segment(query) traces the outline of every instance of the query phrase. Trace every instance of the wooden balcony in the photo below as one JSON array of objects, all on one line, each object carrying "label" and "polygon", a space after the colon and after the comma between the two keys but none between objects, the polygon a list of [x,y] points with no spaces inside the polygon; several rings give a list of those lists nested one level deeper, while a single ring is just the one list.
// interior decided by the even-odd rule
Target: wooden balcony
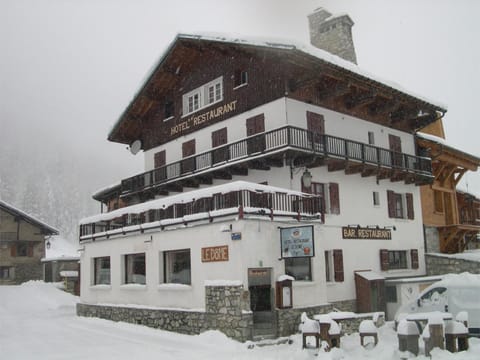
[{"label": "wooden balcony", "polygon": [[375,176],[380,180],[387,179],[420,185],[431,183],[432,179],[431,159],[395,152],[390,150],[350,140],[329,135],[314,133],[298,127],[286,126],[246,138],[239,141],[207,151],[126,179],[121,181],[121,197],[128,197],[137,194],[143,196],[142,200],[153,198],[155,194],[167,195],[169,191],[182,191],[184,187],[197,187],[201,184],[212,184],[213,178],[230,179],[235,175],[248,175],[248,169],[269,170],[272,166],[279,167],[287,165],[312,167],[327,166],[329,171],[344,170],[347,175],[359,173],[362,177]]},{"label": "wooden balcony", "polygon": [[[170,227],[187,226],[201,222],[208,224],[229,217],[233,217],[237,219],[257,218],[263,218],[268,221],[279,220],[301,221],[303,220],[324,222],[324,204],[321,197],[313,195],[285,190],[262,185],[243,182],[236,182],[226,185],[221,185],[177,195],[162,199],[153,200],[146,203],[123,208],[82,220],[80,227],[80,241],[87,241],[149,231],[160,231]],[[225,187],[231,185],[242,189],[226,192]]]}]

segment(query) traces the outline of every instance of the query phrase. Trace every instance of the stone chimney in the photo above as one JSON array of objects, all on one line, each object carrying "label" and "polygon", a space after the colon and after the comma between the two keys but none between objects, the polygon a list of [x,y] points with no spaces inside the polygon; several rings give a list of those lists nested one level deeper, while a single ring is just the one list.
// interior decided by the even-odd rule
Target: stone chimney
[{"label": "stone chimney", "polygon": [[309,21],[310,39],[311,44],[316,47],[329,52],[353,63],[357,64],[356,55],[352,35],[352,26],[355,24],[347,14],[334,15],[322,8],[318,8],[308,16]]}]

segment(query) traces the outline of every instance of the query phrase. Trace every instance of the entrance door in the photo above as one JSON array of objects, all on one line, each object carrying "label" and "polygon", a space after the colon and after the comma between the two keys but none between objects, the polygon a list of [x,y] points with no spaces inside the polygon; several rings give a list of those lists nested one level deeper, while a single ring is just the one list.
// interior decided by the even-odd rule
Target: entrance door
[{"label": "entrance door", "polygon": [[261,337],[272,335],[274,334],[273,313],[273,291],[271,281],[271,274],[272,270],[269,268],[250,268],[248,271],[248,283],[250,295],[250,306],[253,313],[254,329],[254,336]]}]

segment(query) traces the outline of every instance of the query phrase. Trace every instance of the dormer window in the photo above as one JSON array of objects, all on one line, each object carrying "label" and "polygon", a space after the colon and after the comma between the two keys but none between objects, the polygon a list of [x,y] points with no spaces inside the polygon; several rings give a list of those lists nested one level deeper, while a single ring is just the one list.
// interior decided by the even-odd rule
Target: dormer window
[{"label": "dormer window", "polygon": [[210,105],[219,102],[223,100],[223,76],[216,79],[191,91],[183,96],[183,112],[184,116],[190,114]]}]

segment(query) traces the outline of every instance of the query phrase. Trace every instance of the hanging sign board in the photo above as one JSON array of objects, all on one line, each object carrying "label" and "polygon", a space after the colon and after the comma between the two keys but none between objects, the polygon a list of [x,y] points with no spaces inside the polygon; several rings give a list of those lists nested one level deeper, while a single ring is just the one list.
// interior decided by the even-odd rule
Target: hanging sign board
[{"label": "hanging sign board", "polygon": [[280,229],[281,247],[281,253],[282,258],[307,257],[314,257],[314,243],[313,226],[300,226],[302,227],[282,228]]}]

